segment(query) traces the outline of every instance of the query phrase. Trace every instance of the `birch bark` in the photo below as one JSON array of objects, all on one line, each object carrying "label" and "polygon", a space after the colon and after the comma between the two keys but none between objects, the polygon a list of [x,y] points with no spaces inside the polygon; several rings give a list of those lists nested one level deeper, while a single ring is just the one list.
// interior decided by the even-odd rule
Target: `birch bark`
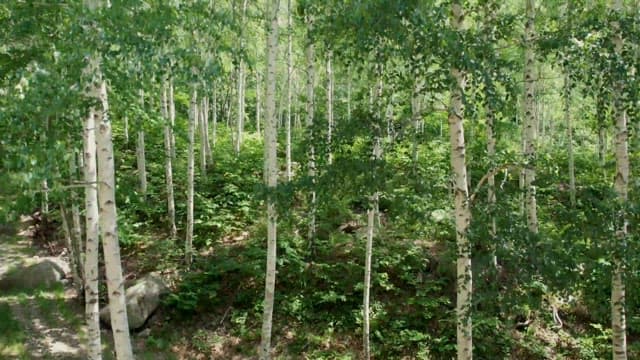
[{"label": "birch bark", "polygon": [[188,129],[188,144],[187,186],[187,225],[185,245],[185,261],[188,267],[191,265],[193,256],[192,255],[193,229],[194,223],[194,168],[195,156],[194,152],[195,144],[195,129],[198,115],[197,92],[195,86],[193,86],[190,109]]},{"label": "birch bark", "polygon": [[[624,209],[628,200],[628,190],[630,166],[629,161],[627,115],[624,107],[623,98],[625,82],[622,74],[616,74],[614,86],[614,112],[616,124],[615,152],[616,164],[616,174],[614,186],[617,193],[620,207],[618,226],[614,243],[611,299],[612,339],[613,360],[627,360],[626,317],[625,308],[626,304],[624,276],[625,272],[625,260],[623,256],[628,234],[628,218]],[[615,49],[615,54],[618,59],[622,59],[623,43],[622,31],[618,20],[613,20],[611,24]],[[623,0],[616,0],[613,9],[620,16],[616,17],[621,19],[623,10]]]},{"label": "birch bark", "polygon": [[[455,81],[452,85],[451,92],[451,103],[448,116],[451,151],[451,164],[455,179],[454,190],[454,200],[457,254],[457,297],[456,306],[457,328],[457,360],[472,360],[472,330],[471,307],[472,285],[471,248],[468,236],[468,231],[471,220],[471,214],[469,202],[468,183],[466,164],[466,149],[464,136],[463,121],[464,112],[463,95],[466,84],[466,73],[455,66],[451,66],[451,75]],[[462,32],[464,15],[462,3],[458,0],[452,2],[452,15],[451,22],[455,31]]]},{"label": "birch bark", "polygon": [[536,202],[536,188],[534,184],[536,177],[535,161],[536,157],[537,137],[537,129],[538,127],[536,115],[535,86],[536,82],[535,75],[535,60],[534,43],[536,35],[535,26],[535,0],[526,0],[525,48],[524,79],[525,88],[523,132],[524,154],[526,165],[524,172],[525,210],[527,225],[530,232],[538,234],[537,200]]},{"label": "birch bark", "polygon": [[175,239],[177,234],[175,215],[174,184],[173,183],[172,158],[173,150],[171,146],[171,140],[172,134],[169,114],[168,97],[168,86],[166,82],[163,84],[162,101],[162,115],[165,123],[164,130],[165,162],[165,172],[167,204],[167,209],[169,220],[169,230],[171,239]]},{"label": "birch bark", "polygon": [[259,356],[261,360],[267,360],[271,358],[271,340],[276,274],[277,242],[276,234],[277,218],[276,200],[275,195],[278,177],[277,150],[277,136],[275,106],[276,88],[276,67],[278,40],[278,20],[279,0],[270,0],[267,4],[267,47],[266,51],[267,59],[265,80],[266,84],[265,119],[265,177],[268,190],[267,205],[267,257],[264,306],[261,343]]}]

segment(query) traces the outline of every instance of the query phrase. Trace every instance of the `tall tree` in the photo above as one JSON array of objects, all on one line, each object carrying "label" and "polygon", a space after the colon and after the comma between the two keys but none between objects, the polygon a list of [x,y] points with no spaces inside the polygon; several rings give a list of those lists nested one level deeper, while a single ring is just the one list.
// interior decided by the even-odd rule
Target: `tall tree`
[{"label": "tall tree", "polygon": [[243,138],[245,115],[245,79],[246,77],[245,72],[244,51],[245,45],[244,32],[246,12],[248,0],[243,0],[242,11],[241,16],[239,38],[239,44],[238,67],[237,71],[238,73],[237,81],[238,101],[237,122],[236,147],[235,146],[236,155],[239,155],[242,146]]},{"label": "tall tree", "polygon": [[331,50],[329,50],[327,56],[326,69],[327,85],[326,89],[327,105],[327,121],[328,125],[327,132],[328,156],[328,164],[332,164],[333,160],[332,147],[331,148],[334,123],[333,101],[334,83],[332,63],[333,54]]},{"label": "tall tree", "polygon": [[[625,260],[623,256],[628,234],[628,221],[625,209],[628,201],[628,189],[630,166],[629,162],[628,139],[627,116],[624,103],[625,79],[620,69],[614,69],[614,87],[613,91],[614,101],[613,107],[615,118],[616,132],[615,145],[616,173],[614,186],[617,193],[620,207],[617,221],[616,236],[614,240],[611,300],[612,341],[613,360],[627,360],[626,320],[625,308],[626,304],[624,276],[625,272]],[[611,24],[616,59],[616,64],[622,63],[623,51],[623,38],[620,23],[618,19],[623,17],[623,4],[622,0],[615,0],[613,11],[619,16],[614,17]]]},{"label": "tall tree", "polygon": [[266,20],[267,26],[266,67],[265,81],[266,85],[265,98],[265,136],[264,140],[265,162],[265,178],[268,192],[267,199],[267,261],[265,283],[265,291],[261,346],[259,355],[261,360],[267,360],[271,358],[271,338],[276,276],[276,240],[277,213],[276,204],[276,191],[278,176],[277,151],[277,122],[275,110],[276,92],[276,66],[278,46],[278,22],[279,0],[271,0],[267,2]]},{"label": "tall tree", "polygon": [[311,14],[306,14],[307,29],[306,50],[305,48],[307,70],[306,97],[306,126],[309,139],[307,152],[308,160],[308,175],[311,180],[312,187],[309,195],[310,199],[308,238],[310,244],[313,244],[316,234],[316,194],[315,185],[316,179],[315,148],[313,140],[314,134],[315,99],[314,95],[315,81],[315,46],[311,37],[313,29],[313,19]]},{"label": "tall tree", "polygon": [[164,122],[164,136],[165,158],[165,173],[167,204],[167,212],[169,219],[169,229],[171,238],[175,240],[177,233],[176,227],[175,212],[174,187],[173,182],[173,166],[172,161],[173,155],[173,151],[171,144],[172,133],[169,113],[168,96],[168,83],[165,81],[163,85],[162,94],[162,114]]},{"label": "tall tree", "polygon": [[[88,57],[88,76],[90,80],[87,86],[100,109],[95,111],[96,118],[95,125],[97,179],[99,230],[102,239],[106,273],[106,278],[111,324],[115,346],[116,355],[118,360],[130,360],[134,358],[131,344],[125,298],[125,289],[122,271],[117,223],[115,171],[114,154],[107,88],[100,66],[101,53],[95,52]],[[96,15],[106,7],[109,1],[97,0],[85,0],[84,4],[93,18],[88,28],[89,38],[98,41],[101,30]],[[96,286],[90,290],[97,292],[97,281],[90,286]],[[93,334],[92,342],[95,346],[96,334]],[[93,144],[85,144],[85,148],[91,148]],[[90,255],[97,258],[97,250]],[[91,274],[96,269],[92,268],[86,274]],[[84,158],[94,156],[86,154]],[[91,295],[94,300],[96,295]]]},{"label": "tall tree", "polygon": [[524,171],[525,209],[526,218],[528,229],[533,233],[538,233],[538,224],[535,182],[536,176],[535,164],[537,140],[537,131],[538,127],[536,113],[536,109],[535,86],[536,82],[535,75],[535,53],[534,48],[536,39],[535,22],[535,0],[525,0],[526,4],[526,12],[525,35],[524,84],[525,88],[523,106],[524,104],[523,139],[523,153],[526,164]]},{"label": "tall tree", "polygon": [[85,118],[83,139],[84,149],[84,165],[83,169],[85,185],[85,218],[86,236],[84,272],[85,276],[85,313],[87,325],[87,355],[90,360],[101,360],[101,342],[99,312],[99,276],[98,269],[99,249],[98,226],[99,218],[97,180],[95,126],[98,115],[93,106]]},{"label": "tall tree", "polygon": [[[457,250],[457,297],[456,306],[457,328],[457,360],[472,360],[472,326],[471,311],[472,283],[471,248],[468,233],[471,220],[466,162],[466,149],[463,126],[464,108],[463,96],[466,85],[466,74],[459,63],[455,62],[449,71],[453,80],[451,87],[450,104],[448,117],[450,137],[451,155],[451,165],[454,175],[454,208]],[[452,13],[451,24],[454,30],[459,33],[463,30],[464,13],[462,3],[458,0],[454,0],[451,6]]]},{"label": "tall tree", "polygon": [[[145,134],[143,126],[143,122],[141,118],[138,122],[139,124],[136,153],[137,155],[137,165],[139,180],[140,191],[143,196],[147,194],[147,172],[146,167],[145,144]],[[139,93],[139,97],[141,112],[144,112],[145,101],[144,100],[144,90],[140,88]]]},{"label": "tall tree", "polygon": [[293,70],[292,57],[292,49],[293,45],[292,36],[293,31],[292,22],[292,15],[291,0],[287,0],[287,5],[287,100],[286,135],[286,175],[287,181],[292,181],[292,161],[291,128],[292,82],[292,74]]},{"label": "tall tree", "polygon": [[194,151],[195,145],[195,131],[198,114],[197,93],[195,85],[193,85],[188,124],[188,154],[187,177],[187,225],[185,247],[185,259],[187,266],[190,266],[193,258],[193,237],[194,215],[194,175],[195,171],[194,167],[195,157]]}]

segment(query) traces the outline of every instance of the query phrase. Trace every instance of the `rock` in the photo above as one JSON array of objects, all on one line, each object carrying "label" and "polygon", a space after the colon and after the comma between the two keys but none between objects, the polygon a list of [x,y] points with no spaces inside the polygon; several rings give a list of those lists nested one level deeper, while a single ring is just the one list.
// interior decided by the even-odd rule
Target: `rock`
[{"label": "rock", "polygon": [[62,259],[55,257],[43,257],[21,264],[5,273],[0,280],[0,289],[4,290],[21,289],[51,288],[58,284],[64,283],[66,276],[70,271],[69,265]]},{"label": "rock", "polygon": [[[168,294],[170,291],[160,276],[152,273],[147,275],[136,282],[136,284],[126,289],[126,301],[128,321],[130,330],[134,330],[143,326],[148,318],[156,309],[159,305],[162,296]],[[110,325],[110,315],[108,305],[100,310],[100,319],[105,323]]]}]

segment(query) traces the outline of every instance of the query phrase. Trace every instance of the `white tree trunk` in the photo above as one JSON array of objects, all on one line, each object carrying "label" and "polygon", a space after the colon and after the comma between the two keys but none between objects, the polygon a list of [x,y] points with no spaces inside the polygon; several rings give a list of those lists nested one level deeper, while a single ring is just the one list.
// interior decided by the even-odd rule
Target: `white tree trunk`
[{"label": "white tree trunk", "polygon": [[83,146],[84,165],[83,169],[85,185],[85,218],[86,236],[84,272],[85,276],[85,313],[87,324],[87,355],[90,360],[101,360],[101,341],[99,313],[99,283],[98,264],[99,246],[98,227],[99,217],[97,183],[96,143],[95,130],[97,114],[94,108],[91,108],[88,115],[84,121]]},{"label": "white tree trunk", "polygon": [[101,81],[100,94],[103,106],[101,117],[96,138],[97,145],[98,187],[100,206],[99,225],[103,242],[105,263],[107,279],[107,288],[109,296],[109,305],[111,320],[111,325],[113,333],[116,352],[118,360],[128,360],[133,359],[127,316],[127,311],[125,301],[125,290],[120,257],[120,250],[118,238],[117,220],[115,196],[115,173],[111,123],[108,114],[108,105],[106,83]]},{"label": "white tree trunk", "polygon": [[260,128],[261,120],[261,100],[260,93],[261,86],[260,81],[260,77],[258,72],[256,72],[256,131],[259,135],[261,132],[261,126]]},{"label": "white tree trunk", "polygon": [[334,124],[333,103],[334,81],[333,77],[332,60],[333,56],[332,51],[328,51],[326,67],[327,85],[327,116],[328,124],[327,133],[328,155],[328,163],[330,166],[333,162],[332,143],[332,139]]},{"label": "white tree trunk", "polygon": [[245,18],[247,6],[247,0],[244,0],[243,2],[240,26],[239,41],[240,52],[238,70],[237,87],[238,94],[237,127],[237,134],[235,151],[237,156],[239,156],[243,141],[244,126],[245,118],[245,65],[242,52],[244,51],[244,34]]},{"label": "white tree trunk", "polygon": [[[78,282],[75,284],[78,291],[78,295],[82,294],[84,283],[84,270],[83,265],[85,256],[83,252],[82,241],[82,234],[80,212],[78,205],[78,198],[75,189],[71,189],[71,196],[72,234],[71,240],[72,240],[70,251],[71,253],[71,264],[78,276]],[[69,162],[72,182],[77,180],[77,172],[76,157],[77,151],[74,150]]]},{"label": "white tree trunk", "polygon": [[367,360],[371,359],[370,350],[370,297],[371,275],[372,249],[375,224],[375,205],[372,204],[367,213],[367,234],[366,241],[365,264],[364,286],[363,301],[363,345],[364,359]]},{"label": "white tree trunk", "polygon": [[165,172],[167,204],[167,211],[169,219],[169,227],[171,239],[175,239],[177,234],[175,215],[174,184],[173,186],[172,158],[171,137],[172,136],[171,127],[169,116],[168,95],[168,87],[166,81],[163,85],[162,100],[162,113],[165,124],[164,125],[164,135],[165,157]]},{"label": "white tree trunk", "polygon": [[422,81],[416,80],[411,100],[412,119],[413,125],[413,131],[412,138],[413,136],[412,155],[412,166],[414,174],[417,174],[418,156],[418,139],[419,125],[422,115],[422,100],[420,96],[420,92],[422,87]]},{"label": "white tree trunk", "polygon": [[195,129],[198,115],[197,92],[194,85],[191,100],[191,107],[189,116],[188,135],[188,146],[187,191],[187,225],[185,247],[185,259],[187,266],[191,266],[193,255],[192,247],[193,237],[194,215],[194,163],[195,133]]},{"label": "white tree trunk", "polygon": [[[145,142],[144,125],[142,120],[139,123],[138,137],[137,148],[137,160],[139,177],[139,181],[140,191],[142,195],[146,195],[147,191],[147,180],[146,163],[145,146]],[[139,97],[141,109],[144,111],[144,90],[140,89],[139,92]]]},{"label": "white tree trunk", "polygon": [[244,69],[245,65],[243,60],[240,60],[238,71],[237,88],[238,94],[237,98],[238,102],[237,118],[236,127],[236,134],[235,151],[237,156],[239,155],[242,145],[243,140],[244,122],[244,77],[245,79]]},{"label": "white tree trunk", "polygon": [[170,126],[171,142],[171,146],[172,158],[176,159],[176,153],[175,136],[174,132],[175,124],[175,120],[176,116],[175,109],[174,90],[173,79],[170,79],[169,88],[169,112]]},{"label": "white tree trunk", "polygon": [[536,82],[535,75],[535,60],[534,43],[536,35],[535,28],[535,4],[534,0],[526,0],[525,50],[524,79],[525,88],[523,132],[524,152],[523,154],[526,164],[524,171],[524,179],[525,199],[524,203],[528,229],[533,233],[538,233],[538,225],[535,181],[536,175],[535,163],[537,142],[537,129],[538,127],[536,115],[535,86]]},{"label": "white tree trunk", "polygon": [[292,73],[293,69],[292,60],[292,34],[293,30],[292,25],[292,7],[291,0],[288,0],[287,5],[287,55],[287,107],[286,130],[286,175],[287,181],[291,181],[293,176],[292,171],[292,155],[291,132],[291,113],[292,91]]},{"label": "white tree trunk", "polygon": [[351,115],[352,111],[351,106],[351,102],[352,82],[352,71],[351,64],[348,68],[348,72],[347,81],[348,81],[347,86],[347,118],[350,122],[351,119]]},{"label": "white tree trunk", "polygon": [[267,22],[269,26],[267,33],[267,63],[265,80],[266,84],[265,121],[265,177],[268,190],[267,205],[267,257],[264,306],[261,344],[259,356],[261,360],[267,360],[271,358],[271,340],[276,274],[277,243],[276,232],[277,220],[276,197],[276,190],[278,178],[277,149],[277,136],[275,107],[278,36],[278,22],[279,0],[270,0],[267,4]]},{"label": "white tree trunk", "polygon": [[[615,153],[616,161],[616,174],[614,186],[618,196],[621,209],[618,216],[616,235],[614,242],[612,279],[611,302],[613,360],[627,360],[626,317],[625,308],[626,304],[624,276],[625,272],[625,262],[623,249],[626,245],[628,233],[628,221],[626,212],[624,208],[628,200],[628,189],[630,166],[629,161],[627,116],[624,107],[623,98],[625,82],[621,74],[617,74],[614,86],[614,107],[616,123]],[[622,32],[618,21],[614,20],[611,25],[616,56],[618,59],[622,59],[623,43]],[[622,0],[615,0],[614,11],[622,17],[623,7]]]},{"label": "white tree trunk", "polygon": [[49,189],[47,179],[42,180],[42,185],[43,197],[41,206],[42,210],[42,214],[46,214],[45,215],[49,213],[49,194],[48,196]]},{"label": "white tree trunk", "polygon": [[[314,132],[315,100],[314,90],[315,84],[315,46],[310,40],[306,48],[307,77],[306,92],[307,97],[306,110],[306,126],[309,138],[308,159],[308,175],[311,180],[312,186],[310,197],[308,240],[312,246],[314,242],[316,234],[316,193],[315,189],[316,175],[315,152],[315,147],[313,143]],[[312,31],[313,19],[307,19],[308,33]]]},{"label": "white tree trunk", "polygon": [[[457,251],[457,297],[456,306],[457,328],[457,360],[472,360],[472,320],[471,316],[472,294],[471,248],[468,236],[468,231],[471,220],[471,214],[469,202],[467,169],[466,168],[466,149],[464,136],[463,121],[464,111],[463,96],[466,83],[466,75],[462,70],[452,67],[451,75],[455,81],[452,85],[451,92],[451,103],[448,118],[450,134],[451,154],[451,164],[455,179],[454,189],[455,195],[454,201]],[[463,8],[459,0],[455,0],[452,4],[452,26],[457,31],[461,31],[463,27]]]},{"label": "white tree trunk", "polygon": [[129,131],[128,116],[124,116],[124,131],[125,141],[128,145],[129,141]]},{"label": "white tree trunk", "polygon": [[212,93],[213,91],[212,100],[212,147],[215,149],[217,141],[217,130],[218,116],[217,93],[217,89],[215,81],[213,84],[213,88]]},{"label": "white tree trunk", "polygon": [[[571,113],[571,88],[570,79],[568,73],[565,73],[564,83],[565,81],[564,108],[564,113],[567,130],[567,136],[568,146],[567,145],[568,154],[569,187],[570,203],[573,208],[576,204],[576,188],[575,165],[573,146],[573,127]],[[568,72],[568,69],[564,70]]]},{"label": "white tree trunk", "polygon": [[210,103],[208,97],[203,97],[202,102],[202,115],[204,127],[205,147],[205,151],[207,159],[207,164],[212,164],[213,161],[211,144],[209,134],[209,117]]},{"label": "white tree trunk", "polygon": [[207,146],[205,118],[204,113],[205,115],[204,108],[204,99],[207,97],[202,97],[200,105],[198,109],[198,115],[197,117],[199,121],[199,125],[200,151],[200,160],[201,176],[205,176],[206,172],[207,164]]},{"label": "white tree trunk", "polygon": [[[489,234],[491,243],[490,247],[493,267],[497,269],[498,263],[496,254],[497,240],[497,224],[495,214],[496,199],[495,180],[495,176],[491,168],[487,181],[488,191],[487,198],[491,212],[490,217],[490,222]],[[496,154],[495,120],[495,116],[492,105],[488,103],[491,100],[487,99],[485,104],[486,116],[487,155],[492,168],[496,166],[495,162]]]}]

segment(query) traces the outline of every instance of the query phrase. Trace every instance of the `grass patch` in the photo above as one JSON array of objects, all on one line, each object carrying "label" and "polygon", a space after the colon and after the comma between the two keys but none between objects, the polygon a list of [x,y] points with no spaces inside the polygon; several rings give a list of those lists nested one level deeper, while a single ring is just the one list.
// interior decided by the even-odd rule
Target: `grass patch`
[{"label": "grass patch", "polygon": [[5,303],[0,303],[0,358],[4,358],[27,359],[25,352],[25,348],[24,344],[26,339],[26,336],[18,321],[13,318],[9,305]]}]

